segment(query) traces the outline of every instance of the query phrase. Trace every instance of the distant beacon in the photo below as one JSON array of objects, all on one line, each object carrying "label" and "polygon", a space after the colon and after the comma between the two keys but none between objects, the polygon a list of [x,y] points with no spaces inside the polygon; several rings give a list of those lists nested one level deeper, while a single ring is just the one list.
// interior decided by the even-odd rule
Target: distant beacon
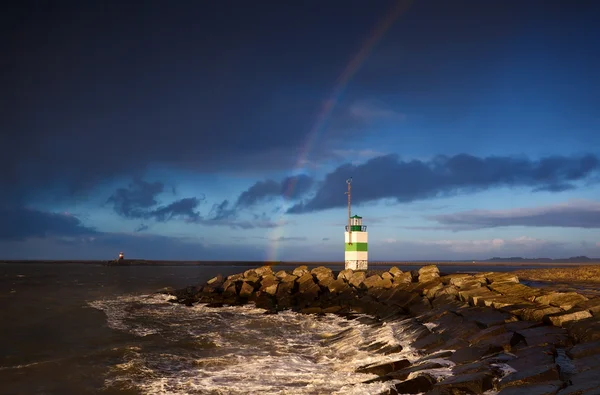
[{"label": "distant beacon", "polygon": [[357,215],[351,216],[351,189],[352,177],[346,181],[348,186],[348,190],[346,193],[348,196],[348,224],[345,228],[345,269],[357,270],[362,271],[366,271],[368,267],[368,234],[366,230],[366,226],[362,224],[362,217]]}]

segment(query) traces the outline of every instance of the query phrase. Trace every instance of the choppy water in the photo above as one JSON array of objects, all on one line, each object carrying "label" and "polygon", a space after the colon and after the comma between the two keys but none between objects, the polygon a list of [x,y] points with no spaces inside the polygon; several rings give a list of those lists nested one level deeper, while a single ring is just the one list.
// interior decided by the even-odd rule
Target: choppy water
[{"label": "choppy water", "polygon": [[[419,358],[410,348],[412,337],[409,321],[398,321],[373,328],[359,320],[348,320],[332,315],[322,317],[308,316],[287,312],[271,315],[250,306],[214,308],[198,305],[191,308],[169,302],[168,296],[153,293],[164,286],[180,287],[203,282],[219,273],[227,275],[239,272],[245,268],[228,266],[109,267],[80,264],[54,265],[46,264],[0,264],[0,394],[82,394],[93,393],[116,394],[376,394],[386,388],[385,383],[361,384],[375,375],[354,373],[357,367],[380,361],[406,358],[413,361]],[[376,342],[405,347],[401,353],[385,355],[368,350]],[[439,360],[443,367],[431,373],[442,376],[449,374],[451,362]],[[333,335],[346,330],[345,341],[331,341]],[[443,271],[452,272],[452,268],[444,267]]]}]

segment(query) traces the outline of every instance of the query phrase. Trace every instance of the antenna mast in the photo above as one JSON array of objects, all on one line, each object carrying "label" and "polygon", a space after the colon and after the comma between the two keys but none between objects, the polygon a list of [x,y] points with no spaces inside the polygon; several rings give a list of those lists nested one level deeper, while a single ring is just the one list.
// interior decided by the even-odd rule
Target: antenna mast
[{"label": "antenna mast", "polygon": [[351,189],[352,177],[351,177],[346,181],[348,186],[348,190],[346,193],[348,196],[348,233],[349,237],[348,244],[352,244],[351,233],[352,228],[351,227]]}]

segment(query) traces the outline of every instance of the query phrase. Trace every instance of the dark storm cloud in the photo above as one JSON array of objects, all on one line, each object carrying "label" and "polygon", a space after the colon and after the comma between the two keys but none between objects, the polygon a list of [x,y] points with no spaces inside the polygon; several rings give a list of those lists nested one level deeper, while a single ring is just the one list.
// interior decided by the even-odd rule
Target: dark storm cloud
[{"label": "dark storm cloud", "polygon": [[64,213],[50,213],[32,209],[22,208],[4,209],[0,207],[0,239],[7,240],[24,240],[30,238],[44,238],[50,236],[64,236],[68,237],[85,236],[90,236],[98,234],[95,229],[84,226],[80,220],[75,216]]},{"label": "dark storm cloud", "polygon": [[188,220],[193,220],[199,218],[199,214],[196,210],[202,199],[194,197],[180,199],[166,205],[160,205],[156,197],[164,191],[164,185],[161,181],[152,183],[137,179],[132,182],[127,188],[119,188],[108,198],[107,203],[112,203],[114,211],[119,215],[125,218],[132,219],[153,219],[159,222],[166,222],[173,219],[182,218]]},{"label": "dark storm cloud", "polygon": [[141,232],[145,231],[149,229],[149,226],[144,224],[140,224],[137,228],[135,228],[134,232]]},{"label": "dark storm cloud", "polygon": [[483,158],[465,154],[453,156],[438,156],[429,161],[416,160],[402,161],[395,155],[380,156],[358,166],[347,164],[339,167],[327,175],[316,192],[315,196],[290,208],[288,213],[304,213],[345,206],[346,202],[344,194],[347,179],[353,177],[354,191],[352,197],[353,203],[362,203],[386,198],[401,202],[409,202],[484,190],[496,187],[527,187],[533,190],[560,191],[575,187],[577,181],[591,181],[600,168],[600,163],[597,157],[593,155],[574,157],[555,156],[534,160],[525,158],[492,156]]},{"label": "dark storm cloud", "polygon": [[285,178],[281,181],[268,180],[262,181],[258,181],[247,190],[241,193],[237,200],[236,206],[241,207],[248,207],[260,202],[264,202],[276,197],[281,197],[289,199],[296,199],[304,195],[313,185],[313,179],[306,175],[299,175]]},{"label": "dark storm cloud", "polygon": [[600,228],[600,202],[588,201],[574,201],[564,204],[542,207],[492,211],[484,210],[473,210],[449,214],[429,216],[427,218],[440,224],[440,228],[455,231],[511,226],[544,227]]}]

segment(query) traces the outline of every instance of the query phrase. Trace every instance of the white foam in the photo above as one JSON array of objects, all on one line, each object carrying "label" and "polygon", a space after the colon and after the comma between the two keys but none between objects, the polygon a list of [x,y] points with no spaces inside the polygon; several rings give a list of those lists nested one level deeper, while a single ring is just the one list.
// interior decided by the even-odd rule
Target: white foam
[{"label": "white foam", "polygon": [[[103,311],[106,315],[109,327],[143,337],[154,334],[173,346],[128,348],[124,354],[123,361],[113,366],[105,381],[105,386],[131,387],[147,394],[181,394],[204,393],[234,394],[251,393],[274,394],[359,394],[383,392],[391,383],[361,383],[378,376],[371,374],[354,373],[358,367],[406,358],[412,362],[423,356],[409,346],[419,332],[410,319],[388,323],[376,327],[330,314],[319,317],[298,314],[288,311],[277,314],[267,314],[251,305],[211,308],[204,305],[185,306],[168,302],[172,297],[159,294],[138,296],[125,296],[117,299],[89,302],[90,306]],[[400,352],[387,355],[367,350],[376,343],[382,343],[386,346],[403,346]],[[429,372],[436,377],[450,376],[449,361],[435,359],[445,367]],[[332,338],[345,330],[344,336]]]}]

